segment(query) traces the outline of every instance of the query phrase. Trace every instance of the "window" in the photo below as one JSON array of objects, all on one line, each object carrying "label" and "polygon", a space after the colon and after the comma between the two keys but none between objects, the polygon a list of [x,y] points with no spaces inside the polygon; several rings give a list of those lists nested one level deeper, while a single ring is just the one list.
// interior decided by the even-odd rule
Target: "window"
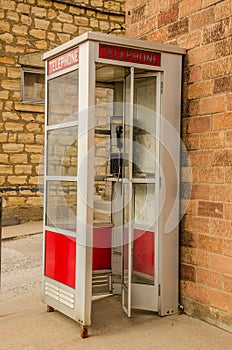
[{"label": "window", "polygon": [[45,73],[43,69],[23,68],[22,69],[21,89],[22,99],[23,104],[24,103],[37,104],[44,104],[45,100]]}]

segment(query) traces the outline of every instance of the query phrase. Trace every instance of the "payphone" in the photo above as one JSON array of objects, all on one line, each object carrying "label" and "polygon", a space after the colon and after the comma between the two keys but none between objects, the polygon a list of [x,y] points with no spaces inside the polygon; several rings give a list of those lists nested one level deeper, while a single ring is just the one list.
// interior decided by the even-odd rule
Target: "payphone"
[{"label": "payphone", "polygon": [[110,173],[119,177],[123,176],[122,175],[122,163],[123,141],[123,117],[112,116],[110,122],[110,137],[111,135],[110,143],[111,141],[110,148]]},{"label": "payphone", "polygon": [[56,309],[80,323],[83,337],[87,335],[87,328],[91,323],[91,306],[94,294],[120,294],[122,301],[122,308],[130,318],[134,309],[148,310],[163,315],[176,313],[178,306],[178,253],[179,187],[181,71],[183,50],[174,46],[118,37],[111,35],[89,32],[45,54],[46,66],[46,95],[44,205],[44,257],[43,298],[50,310]]}]

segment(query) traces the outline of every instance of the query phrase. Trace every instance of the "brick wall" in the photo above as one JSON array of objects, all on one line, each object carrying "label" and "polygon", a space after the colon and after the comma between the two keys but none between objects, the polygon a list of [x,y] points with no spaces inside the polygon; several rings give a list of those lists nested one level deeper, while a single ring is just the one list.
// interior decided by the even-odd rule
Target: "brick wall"
[{"label": "brick wall", "polygon": [[189,162],[183,163],[182,188],[183,198],[188,198],[187,168],[191,163],[193,174],[193,185],[190,201],[181,226],[181,301],[184,305],[186,312],[226,329],[232,332],[232,172],[231,167],[232,161],[232,0],[126,0],[126,35],[130,37],[175,44],[187,49],[184,65],[182,132],[182,137],[188,149]]},{"label": "brick wall", "polygon": [[111,31],[115,34],[123,35],[125,33],[121,29],[124,24],[124,0],[76,0],[72,1],[50,0],[0,0],[0,134],[0,190],[8,188],[9,192],[3,192],[4,205],[3,217],[12,216],[17,216],[19,221],[38,220],[42,218],[42,204],[39,191],[33,192],[29,190],[14,190],[18,187],[38,189],[38,177],[40,170],[41,155],[43,150],[43,139],[44,105],[26,104],[21,102],[21,66],[44,67],[41,57],[43,53],[89,30],[105,32]]}]

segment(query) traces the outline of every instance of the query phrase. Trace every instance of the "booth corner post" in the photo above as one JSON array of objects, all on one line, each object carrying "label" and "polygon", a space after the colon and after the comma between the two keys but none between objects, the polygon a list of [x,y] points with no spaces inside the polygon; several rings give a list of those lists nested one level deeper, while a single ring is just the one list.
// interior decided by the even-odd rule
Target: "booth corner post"
[{"label": "booth corner post", "polygon": [[[46,65],[45,151],[44,185],[43,300],[48,306],[48,311],[58,310],[80,324],[81,338],[87,338],[91,319],[93,296],[122,294],[122,309],[128,317],[132,316],[134,308],[157,313],[161,316],[178,313],[179,287],[178,273],[179,265],[179,250],[178,229],[180,146],[181,84],[182,56],[186,51],[175,46],[119,37],[100,33],[88,32],[44,54]],[[169,222],[169,233],[165,230]]]}]

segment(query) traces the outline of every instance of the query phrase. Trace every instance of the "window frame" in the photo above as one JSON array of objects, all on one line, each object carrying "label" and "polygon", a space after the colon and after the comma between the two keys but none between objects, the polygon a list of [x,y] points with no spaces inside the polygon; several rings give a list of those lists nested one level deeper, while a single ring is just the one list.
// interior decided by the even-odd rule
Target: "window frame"
[{"label": "window frame", "polygon": [[[45,103],[45,69],[40,68],[26,67],[21,67],[21,102],[25,104],[29,104],[44,105]],[[25,96],[25,73],[39,74],[44,76],[44,99],[38,100],[30,99],[26,99]]]}]

